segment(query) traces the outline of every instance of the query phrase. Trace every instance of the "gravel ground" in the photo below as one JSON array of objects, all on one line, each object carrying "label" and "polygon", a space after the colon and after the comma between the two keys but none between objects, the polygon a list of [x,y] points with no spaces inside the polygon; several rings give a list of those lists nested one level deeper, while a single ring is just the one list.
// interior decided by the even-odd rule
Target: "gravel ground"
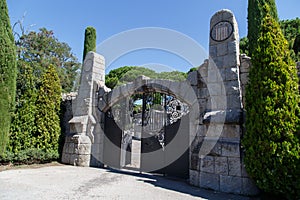
[{"label": "gravel ground", "polygon": [[122,200],[133,199],[151,200],[156,199],[171,200],[183,199],[187,200],[194,199],[217,199],[221,200],[225,199],[240,200],[245,200],[250,198],[234,195],[218,193],[193,187],[183,181],[166,178],[159,176],[129,171],[117,171],[105,169],[76,167],[70,166],[52,166],[33,169],[15,169],[0,172],[0,200],[13,199],[28,199],[32,200],[37,199],[108,199]]}]

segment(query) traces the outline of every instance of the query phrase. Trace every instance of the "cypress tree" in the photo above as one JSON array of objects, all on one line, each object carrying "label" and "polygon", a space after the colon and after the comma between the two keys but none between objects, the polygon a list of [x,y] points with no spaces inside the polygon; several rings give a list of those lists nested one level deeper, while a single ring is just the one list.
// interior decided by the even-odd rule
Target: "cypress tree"
[{"label": "cypress tree", "polygon": [[28,64],[19,60],[18,63],[18,67],[19,71],[18,76],[17,92],[16,105],[16,110],[12,120],[12,123],[10,131],[10,138],[8,147],[9,147],[10,152],[17,153],[22,150],[30,149],[34,147],[35,139],[33,136],[36,130],[35,118],[36,112],[36,103],[37,93],[33,73],[32,67]]},{"label": "cypress tree", "polygon": [[252,60],[252,67],[249,75],[250,81],[247,88],[246,97],[246,108],[247,112],[246,123],[246,133],[243,139],[243,145],[245,149],[245,163],[247,171],[252,178],[256,181],[258,187],[269,193],[283,195],[288,198],[300,198],[300,158],[299,127],[300,121],[298,79],[295,66],[290,57],[290,52],[288,48],[288,43],[284,37],[277,21],[271,15],[268,11],[267,5],[265,8],[267,14],[263,19],[262,25],[260,29],[260,36],[257,43],[257,48],[254,50]]},{"label": "cypress tree", "polygon": [[10,130],[11,117],[13,110],[15,98],[16,86],[16,56],[14,40],[11,28],[6,1],[4,0],[0,0],[0,156],[4,152],[8,138],[9,128]]},{"label": "cypress tree", "polygon": [[96,52],[96,32],[95,28],[91,27],[87,27],[85,30],[84,46],[83,57],[83,63],[85,58],[85,57],[87,53],[91,51]]},{"label": "cypress tree", "polygon": [[260,29],[263,17],[264,17],[264,11],[263,7],[266,3],[269,6],[270,10],[270,14],[274,19],[278,21],[278,17],[276,5],[275,0],[248,0],[248,36],[249,43],[248,41],[249,47],[249,55],[252,56],[252,54],[257,45],[257,41],[259,37]]},{"label": "cypress tree", "polygon": [[50,151],[58,151],[58,143],[61,129],[60,126],[59,114],[60,110],[61,95],[61,91],[62,91],[59,78],[56,69],[53,65],[50,65],[45,74],[42,76],[42,80],[40,88],[38,92],[38,95],[36,103],[37,104],[36,119],[36,127],[37,129],[35,137],[36,137],[36,147],[43,150]]}]

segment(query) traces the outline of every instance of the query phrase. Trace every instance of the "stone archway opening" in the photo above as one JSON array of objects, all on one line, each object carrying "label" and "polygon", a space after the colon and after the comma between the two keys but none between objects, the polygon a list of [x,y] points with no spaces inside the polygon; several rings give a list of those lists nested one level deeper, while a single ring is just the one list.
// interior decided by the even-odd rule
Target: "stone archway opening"
[{"label": "stone archway opening", "polygon": [[[136,170],[142,172],[148,172],[180,177],[187,179],[189,178],[189,164],[190,138],[190,129],[191,121],[194,111],[198,109],[195,102],[196,96],[192,98],[185,96],[187,91],[192,92],[192,89],[185,88],[185,93],[177,94],[180,86],[182,90],[187,86],[185,82],[177,82],[165,80],[152,80],[146,77],[141,77],[134,82],[121,86],[101,97],[108,100],[107,106],[103,107],[105,112],[104,135],[104,151],[103,160],[105,165],[115,168],[120,169],[124,168]],[[125,95],[120,95],[119,91],[125,91],[121,88],[133,88]],[[194,104],[187,104],[186,102],[194,101]],[[165,87],[164,84],[168,84],[169,88]],[[176,89],[172,92],[170,88]],[[189,99],[184,101],[179,99]]]}]

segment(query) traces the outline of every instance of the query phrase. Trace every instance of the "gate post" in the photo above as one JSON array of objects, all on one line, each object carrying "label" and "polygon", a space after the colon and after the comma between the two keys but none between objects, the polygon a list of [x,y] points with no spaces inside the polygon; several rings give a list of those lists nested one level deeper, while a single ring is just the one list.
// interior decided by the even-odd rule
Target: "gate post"
[{"label": "gate post", "polygon": [[239,69],[240,67],[240,62],[238,25],[232,12],[228,10],[220,10],[211,19],[210,24],[209,63],[198,71],[204,70],[207,72],[201,74],[205,80],[209,93],[207,100],[206,110],[203,116],[203,121],[200,125],[198,137],[192,147],[192,151],[199,152],[197,157],[192,153],[191,161],[190,183],[197,186],[223,192],[247,195],[256,195],[258,191],[253,182],[246,173],[243,162],[243,155],[241,147],[241,140],[243,129],[243,110],[241,84]]},{"label": "gate post", "polygon": [[91,150],[95,150],[94,143],[99,144],[100,136],[99,129],[101,129],[100,124],[100,115],[97,111],[97,93],[99,85],[104,85],[105,80],[105,76],[104,57],[100,55],[93,52],[89,52],[86,56],[82,69],[81,74],[80,85],[77,98],[76,97],[75,108],[73,115],[73,118],[69,122],[70,126],[70,130],[71,136],[67,136],[66,139],[63,151],[62,160],[63,163],[71,164],[81,166],[100,165],[99,163],[91,163],[92,159],[91,158],[94,153],[98,156],[100,155]]}]

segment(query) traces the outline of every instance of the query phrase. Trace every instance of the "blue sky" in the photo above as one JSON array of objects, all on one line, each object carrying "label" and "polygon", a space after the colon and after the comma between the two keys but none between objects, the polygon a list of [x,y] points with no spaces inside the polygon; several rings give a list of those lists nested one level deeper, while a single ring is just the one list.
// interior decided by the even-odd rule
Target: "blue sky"
[{"label": "blue sky", "polygon": [[[203,0],[140,0],[90,0],[86,1],[64,0],[53,0],[49,1],[37,0],[7,0],[11,23],[13,24],[22,18],[25,12],[24,27],[28,30],[32,30],[36,31],[42,27],[52,30],[59,41],[68,43],[72,50],[81,62],[82,56],[84,36],[84,31],[87,26],[93,26],[97,31],[97,44],[99,44],[116,34],[132,29],[147,27],[157,27],[174,30],[191,38],[206,50],[208,49],[209,35],[209,22],[212,15],[217,11],[224,8],[232,10],[236,17],[239,27],[240,38],[247,34],[247,0],[211,0],[207,1]],[[122,56],[109,65],[107,71],[111,69],[123,66],[138,66],[150,63],[157,63],[167,70],[167,68],[174,69],[181,71],[187,71],[192,67],[190,63],[180,57],[169,52],[158,50],[144,49],[146,50],[134,51]],[[280,19],[290,19],[299,17],[300,0],[277,0],[277,6]]]}]

